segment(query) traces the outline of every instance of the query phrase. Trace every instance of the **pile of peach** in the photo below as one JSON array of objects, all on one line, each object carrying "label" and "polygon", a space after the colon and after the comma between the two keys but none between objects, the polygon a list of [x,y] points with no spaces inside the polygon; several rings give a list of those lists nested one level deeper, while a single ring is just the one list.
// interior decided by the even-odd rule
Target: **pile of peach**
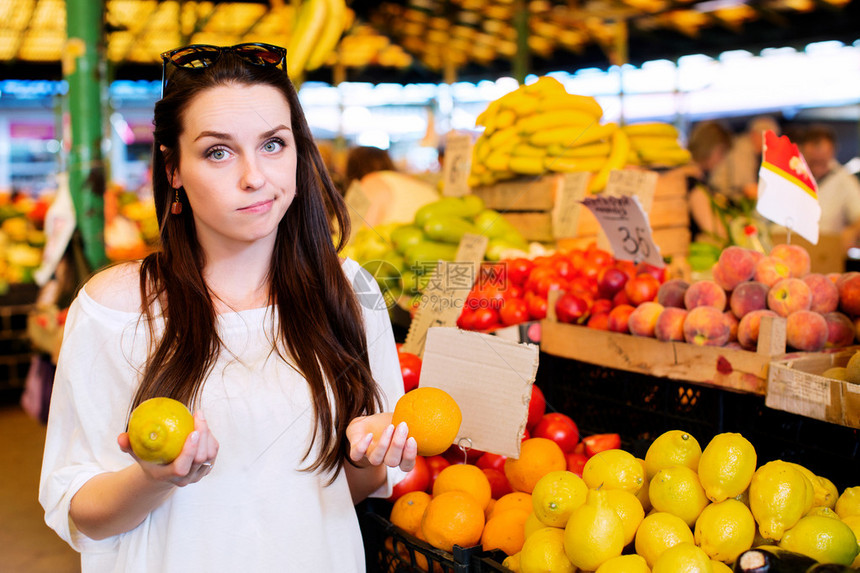
[{"label": "pile of peach", "polygon": [[629,314],[628,327],[631,335],[652,336],[664,341],[681,341],[701,345],[722,346],[735,343],[746,349],[756,349],[761,321],[763,316],[783,317],[786,321],[786,342],[789,347],[802,351],[818,351],[824,348],[841,347],[853,344],[856,330],[856,321],[860,320],[860,273],[810,274],[810,256],[802,246],[781,244],[774,247],[769,255],[732,245],[723,251],[712,269],[713,280],[700,280],[690,284],[680,279],[673,279],[661,285],[655,300],[640,304]]}]

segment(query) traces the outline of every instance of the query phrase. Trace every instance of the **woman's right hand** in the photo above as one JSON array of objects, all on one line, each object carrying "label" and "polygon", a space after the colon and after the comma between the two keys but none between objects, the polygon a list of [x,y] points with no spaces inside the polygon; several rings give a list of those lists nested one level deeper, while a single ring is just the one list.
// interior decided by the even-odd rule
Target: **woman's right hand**
[{"label": "woman's right hand", "polygon": [[168,464],[159,464],[141,460],[133,453],[127,432],[119,435],[117,441],[121,450],[131,455],[138,463],[143,470],[147,477],[155,481],[168,482],[181,487],[199,481],[211,472],[219,449],[219,444],[210,430],[202,412],[199,410],[194,414],[195,428],[187,437],[183,448],[178,457],[172,462]]}]

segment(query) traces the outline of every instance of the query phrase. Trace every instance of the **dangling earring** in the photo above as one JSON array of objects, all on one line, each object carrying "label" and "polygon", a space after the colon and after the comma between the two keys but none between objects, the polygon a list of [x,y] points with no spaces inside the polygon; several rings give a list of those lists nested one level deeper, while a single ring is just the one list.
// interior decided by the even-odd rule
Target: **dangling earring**
[{"label": "dangling earring", "polygon": [[175,196],[174,201],[171,205],[171,209],[170,210],[172,215],[177,215],[181,214],[183,206],[180,200],[179,195],[179,188],[175,188]]}]

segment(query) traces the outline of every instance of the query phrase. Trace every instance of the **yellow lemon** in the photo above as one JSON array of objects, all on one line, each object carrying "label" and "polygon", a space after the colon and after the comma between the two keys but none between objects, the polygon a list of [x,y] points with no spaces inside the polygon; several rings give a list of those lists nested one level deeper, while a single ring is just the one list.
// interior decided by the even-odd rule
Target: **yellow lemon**
[{"label": "yellow lemon", "polygon": [[660,555],[652,568],[652,573],[713,573],[713,568],[710,559],[702,549],[689,542],[683,542],[673,546],[665,551]]},{"label": "yellow lemon", "polygon": [[694,536],[696,544],[713,560],[732,564],[742,552],[752,547],[756,531],[755,521],[749,509],[742,503],[734,499],[730,499],[719,503],[711,504],[703,510],[695,525]]},{"label": "yellow lemon", "polygon": [[662,469],[678,465],[689,467],[692,471],[697,471],[702,450],[697,440],[690,434],[681,430],[671,430],[657,437],[646,452],[645,461],[646,474],[649,479]]},{"label": "yellow lemon", "polygon": [[[652,507],[649,496],[649,488],[650,480],[648,477],[646,472],[642,487],[640,489],[636,494],[645,512],[651,511]],[[641,458],[636,458],[642,467],[645,471],[645,461]]]},{"label": "yellow lemon", "polygon": [[[839,495],[833,495],[835,488],[832,483],[817,476],[807,468],[805,466],[791,462],[784,462],[801,471],[811,484],[813,492],[813,499],[811,507],[816,507],[820,506],[833,508]],[[825,482],[829,482],[829,487]],[[833,485],[833,489],[829,488]]]},{"label": "yellow lemon", "polygon": [[539,530],[544,528],[549,527],[540,521],[537,517],[534,512],[531,512],[527,518],[524,524],[524,531],[526,539],[534,533]]},{"label": "yellow lemon", "polygon": [[564,532],[564,546],[567,557],[577,568],[588,571],[594,571],[607,560],[621,555],[624,545],[624,533],[622,521],[606,500],[606,492],[602,490],[589,490],[586,503],[575,509],[569,519]]},{"label": "yellow lemon", "polygon": [[136,456],[144,461],[165,464],[172,462],[180,453],[188,436],[194,429],[194,419],[187,407],[179,401],[164,397],[156,397],[144,401],[133,410],[128,423],[128,435],[131,446]]},{"label": "yellow lemon", "polygon": [[655,512],[645,517],[637,530],[635,537],[635,552],[645,558],[649,567],[653,567],[658,557],[667,549],[679,543],[685,542],[694,543],[693,533],[682,519],[672,514],[661,512]]},{"label": "yellow lemon", "polygon": [[860,486],[853,486],[855,487],[846,488],[838,498],[835,507],[835,511],[842,519],[852,515],[860,515]]},{"label": "yellow lemon", "polygon": [[817,476],[823,492],[824,503],[817,503],[819,499],[819,493],[816,489],[816,505],[822,505],[834,509],[839,496],[839,493],[835,485],[828,478],[821,476]]},{"label": "yellow lemon", "polygon": [[844,565],[851,565],[858,553],[858,544],[856,536],[850,527],[841,521],[819,516],[807,516],[799,520],[793,527],[786,531],[779,543],[780,548],[806,555],[823,563],[834,563]]},{"label": "yellow lemon", "polygon": [[634,540],[636,531],[644,518],[645,514],[644,510],[638,498],[626,490],[605,490],[606,500],[609,505],[621,519],[624,533],[624,546],[628,545]]},{"label": "yellow lemon", "polygon": [[838,515],[834,510],[828,507],[822,506],[817,506],[809,510],[806,514],[806,516],[816,516],[827,517],[835,519],[840,519]]},{"label": "yellow lemon", "polygon": [[503,560],[502,565],[507,569],[515,573],[521,573],[522,569],[521,568],[520,560],[521,552],[515,554],[507,557]]},{"label": "yellow lemon", "polygon": [[556,527],[564,527],[570,515],[575,508],[585,503],[588,489],[583,480],[574,473],[564,470],[550,472],[542,477],[537,483],[532,493],[532,502],[534,513],[539,520],[546,525]]},{"label": "yellow lemon", "polygon": [[786,530],[794,526],[807,511],[808,492],[809,482],[802,473],[788,464],[777,461],[771,461],[759,468],[754,474],[750,484],[750,508],[763,537],[779,541]]},{"label": "yellow lemon", "polygon": [[699,514],[710,503],[695,471],[686,466],[672,466],[658,471],[650,481],[649,496],[652,506],[658,511],[670,513],[679,517],[690,527],[694,525]]},{"label": "yellow lemon", "polygon": [[741,494],[749,485],[756,467],[757,457],[753,445],[740,434],[734,433],[723,433],[715,436],[704,449],[699,460],[698,472],[699,478],[708,498],[715,503]]},{"label": "yellow lemon", "polygon": [[623,555],[612,558],[606,561],[597,569],[595,573],[651,573],[646,561],[639,555],[632,554],[630,555]]},{"label": "yellow lemon", "polygon": [[712,559],[711,562],[713,573],[732,573],[732,568],[720,561],[717,561]]},{"label": "yellow lemon", "polygon": [[582,478],[589,489],[623,489],[635,494],[639,491],[645,481],[645,471],[642,466],[632,454],[620,449],[611,449],[602,451],[589,458],[583,467]]},{"label": "yellow lemon", "polygon": [[542,573],[547,572],[574,573],[576,569],[565,554],[564,543],[565,534],[563,530],[551,527],[546,527],[535,532],[526,539],[520,554],[520,570],[524,573]]},{"label": "yellow lemon", "polygon": [[860,567],[860,515],[852,515],[846,517],[842,520],[853,532],[858,542],[858,555],[850,566],[856,568]]}]

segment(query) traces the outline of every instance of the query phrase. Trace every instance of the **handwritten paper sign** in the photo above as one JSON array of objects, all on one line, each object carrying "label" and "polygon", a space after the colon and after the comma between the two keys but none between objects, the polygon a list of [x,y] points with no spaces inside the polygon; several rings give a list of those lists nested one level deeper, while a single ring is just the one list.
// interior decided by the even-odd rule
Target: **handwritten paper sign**
[{"label": "handwritten paper sign", "polygon": [[462,310],[466,299],[481,269],[481,264],[488,245],[487,236],[466,233],[460,242],[455,261],[439,261],[428,280],[419,300],[418,307],[412,320],[402,350],[419,356],[423,355],[428,330],[433,327],[454,327]]},{"label": "handwritten paper sign", "polygon": [[445,155],[443,167],[443,195],[460,197],[469,194],[471,191],[467,183],[471,168],[473,142],[469,134],[450,133],[446,138]]},{"label": "handwritten paper sign", "polygon": [[520,446],[528,415],[528,407],[539,360],[538,346],[514,342],[491,335],[451,328],[432,328],[428,331],[419,387],[435,387],[445,390],[455,399],[462,411],[462,423],[455,444],[514,458],[519,458]]},{"label": "handwritten paper sign", "polygon": [[606,236],[616,258],[637,262],[645,262],[660,267],[665,266],[658,247],[653,240],[650,225],[638,197],[634,196],[611,196],[597,195],[585,198],[582,202],[595,216]]},{"label": "handwritten paper sign", "polygon": [[590,172],[575,172],[564,174],[562,185],[557,188],[552,214],[552,226],[554,239],[572,237],[577,235],[581,205],[581,200],[586,196],[588,184],[591,176]]}]

